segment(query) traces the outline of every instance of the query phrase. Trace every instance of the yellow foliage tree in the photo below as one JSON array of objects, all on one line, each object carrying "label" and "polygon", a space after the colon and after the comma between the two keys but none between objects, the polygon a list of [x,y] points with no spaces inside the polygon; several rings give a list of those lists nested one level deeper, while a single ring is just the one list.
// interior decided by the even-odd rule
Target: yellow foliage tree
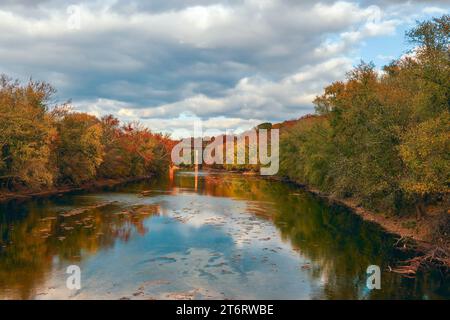
[{"label": "yellow foliage tree", "polygon": [[433,194],[441,194],[449,192],[450,177],[450,113],[446,111],[437,117],[423,122],[407,131],[402,138],[402,143],[399,147],[400,154],[406,168],[404,177],[400,183],[405,191],[416,199],[418,214],[423,214],[422,200],[427,196]]}]

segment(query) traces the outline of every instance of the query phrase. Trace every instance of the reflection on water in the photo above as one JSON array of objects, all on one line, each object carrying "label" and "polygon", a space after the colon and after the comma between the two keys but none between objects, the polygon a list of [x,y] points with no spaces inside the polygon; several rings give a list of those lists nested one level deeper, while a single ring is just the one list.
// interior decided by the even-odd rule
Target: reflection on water
[{"label": "reflection on water", "polygon": [[[213,173],[201,171],[196,175],[191,172],[176,172],[171,178],[130,184],[94,193],[81,193],[23,203],[13,202],[0,206],[0,299],[20,298],[25,299],[208,299],[335,299],[418,298],[422,299],[449,298],[448,283],[438,275],[430,273],[422,274],[416,279],[407,279],[386,271],[398,258],[393,249],[393,237],[380,232],[376,226],[364,222],[342,208],[330,207],[309,194],[283,183],[270,181],[257,177],[245,177],[228,173]],[[378,264],[383,269],[381,290],[366,290],[366,267],[372,264]],[[72,264],[79,264],[82,274],[82,289],[73,291],[66,289],[66,267]]]}]

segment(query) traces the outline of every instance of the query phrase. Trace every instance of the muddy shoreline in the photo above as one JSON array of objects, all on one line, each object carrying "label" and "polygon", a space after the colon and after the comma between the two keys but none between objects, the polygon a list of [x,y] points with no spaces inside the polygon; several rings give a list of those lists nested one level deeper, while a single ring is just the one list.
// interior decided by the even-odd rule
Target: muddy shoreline
[{"label": "muddy shoreline", "polygon": [[57,188],[53,188],[46,190],[39,191],[3,192],[0,189],[0,203],[6,203],[14,200],[19,201],[25,201],[34,199],[39,198],[44,198],[59,195],[63,195],[74,192],[81,191],[89,191],[101,188],[107,187],[111,187],[131,182],[139,181],[147,179],[154,177],[154,175],[148,175],[142,176],[128,178],[106,179],[101,179],[93,181],[88,182],[78,186],[62,186]]},{"label": "muddy shoreline", "polygon": [[343,206],[352,211],[366,221],[372,222],[380,226],[385,232],[397,235],[403,238],[409,238],[415,241],[427,243],[431,243],[424,231],[420,232],[415,228],[408,228],[402,225],[403,224],[413,221],[417,221],[414,215],[408,216],[398,217],[387,214],[379,213],[369,210],[359,205],[357,200],[352,198],[346,199],[339,198],[330,194],[311,187],[310,186],[298,183],[287,178],[277,177],[270,177],[270,179],[292,184],[325,200],[331,205],[338,205]]}]

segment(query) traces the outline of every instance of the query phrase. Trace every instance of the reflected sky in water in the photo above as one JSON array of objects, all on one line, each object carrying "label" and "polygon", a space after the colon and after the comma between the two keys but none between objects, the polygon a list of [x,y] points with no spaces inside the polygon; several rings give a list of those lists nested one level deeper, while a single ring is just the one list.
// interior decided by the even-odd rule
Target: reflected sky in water
[{"label": "reflected sky in water", "polygon": [[[173,179],[162,178],[157,181],[146,181],[89,193],[81,193],[20,203],[13,202],[0,206],[0,298],[45,299],[372,299],[449,298],[448,282],[435,274],[422,274],[416,279],[407,279],[385,271],[401,257],[393,249],[394,238],[339,207],[331,207],[313,196],[285,183],[221,172],[202,172],[197,176],[191,172],[177,172]],[[370,291],[366,287],[366,267],[377,263],[382,269],[382,289]],[[82,273],[82,290],[67,290],[65,269],[72,264],[80,265]]]}]

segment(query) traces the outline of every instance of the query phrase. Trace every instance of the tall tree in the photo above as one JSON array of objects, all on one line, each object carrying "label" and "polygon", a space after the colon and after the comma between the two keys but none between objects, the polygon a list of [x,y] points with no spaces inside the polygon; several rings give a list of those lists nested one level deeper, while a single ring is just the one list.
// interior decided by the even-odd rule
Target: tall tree
[{"label": "tall tree", "polygon": [[30,80],[24,87],[17,81],[13,81],[5,76],[0,76],[0,181],[9,186],[25,185],[30,188],[36,188],[51,185],[54,177],[50,158],[52,141],[55,139],[56,133],[51,115],[48,111],[48,103],[55,91],[49,84]]},{"label": "tall tree", "polygon": [[98,168],[103,161],[104,152],[104,148],[102,144],[102,126],[99,120],[94,116],[83,113],[69,113],[57,124],[58,132],[57,161],[59,168],[59,181],[77,184],[85,182],[92,179],[96,176]]}]

